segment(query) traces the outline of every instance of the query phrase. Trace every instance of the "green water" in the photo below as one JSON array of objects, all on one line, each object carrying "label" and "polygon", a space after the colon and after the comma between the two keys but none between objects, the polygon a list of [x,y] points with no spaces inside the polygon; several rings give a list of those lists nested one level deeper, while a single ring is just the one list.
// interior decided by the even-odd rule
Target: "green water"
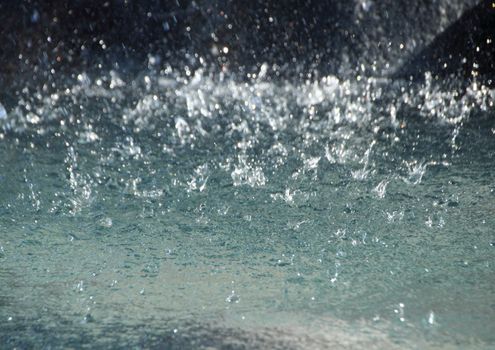
[{"label": "green water", "polygon": [[129,82],[111,72],[91,79],[83,73],[50,92],[25,88],[3,122],[0,137],[0,337],[1,348],[127,347],[132,348],[221,348],[324,349],[334,347],[356,349],[433,348],[486,349],[495,347],[495,136],[494,91],[473,83],[462,93],[425,83],[413,85],[382,80],[343,81],[330,76],[317,82],[292,83],[257,80],[242,83],[198,73],[187,79],[169,73],[143,76]]}]

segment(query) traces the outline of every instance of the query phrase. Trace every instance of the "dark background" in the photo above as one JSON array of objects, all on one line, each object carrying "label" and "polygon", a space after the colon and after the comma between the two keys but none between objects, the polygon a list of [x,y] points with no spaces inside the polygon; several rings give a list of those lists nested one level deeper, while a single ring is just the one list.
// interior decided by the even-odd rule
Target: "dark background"
[{"label": "dark background", "polygon": [[328,0],[243,1],[213,0],[111,0],[105,1],[61,0],[50,1],[32,0],[0,1],[0,82],[2,90],[32,77],[41,81],[55,74],[113,68],[130,74],[147,68],[160,70],[169,65],[178,69],[203,67],[214,72],[224,71],[242,79],[248,72],[257,72],[262,63],[268,63],[269,75],[292,79],[311,78],[329,74],[345,77],[356,75],[391,76],[403,78],[421,78],[428,69],[437,77],[460,75],[471,79],[474,63],[477,77],[491,83],[494,71],[495,7],[492,1],[458,0],[348,0],[344,1]]}]

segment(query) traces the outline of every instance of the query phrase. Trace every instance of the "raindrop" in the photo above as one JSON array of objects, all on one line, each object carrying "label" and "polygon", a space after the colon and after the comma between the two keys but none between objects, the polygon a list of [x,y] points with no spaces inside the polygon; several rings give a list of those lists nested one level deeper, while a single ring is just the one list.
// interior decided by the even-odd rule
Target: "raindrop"
[{"label": "raindrop", "polygon": [[102,219],[99,222],[100,226],[104,227],[105,228],[111,228],[113,224],[113,222],[111,218],[107,217]]},{"label": "raindrop", "polygon": [[435,315],[433,311],[430,311],[428,318],[428,323],[431,325],[435,324]]},{"label": "raindrop", "polygon": [[227,297],[225,301],[229,303],[239,303],[240,301],[240,297],[234,292],[236,291],[232,291],[230,295]]},{"label": "raindrop", "polygon": [[7,112],[4,106],[0,103],[0,120],[6,119],[7,117]]},{"label": "raindrop", "polygon": [[37,9],[34,9],[33,13],[31,15],[31,22],[33,23],[37,23],[39,21],[40,17],[40,15]]},{"label": "raindrop", "polygon": [[361,1],[361,6],[364,11],[368,12],[371,8],[373,6],[373,2],[369,0],[363,0],[365,1]]}]

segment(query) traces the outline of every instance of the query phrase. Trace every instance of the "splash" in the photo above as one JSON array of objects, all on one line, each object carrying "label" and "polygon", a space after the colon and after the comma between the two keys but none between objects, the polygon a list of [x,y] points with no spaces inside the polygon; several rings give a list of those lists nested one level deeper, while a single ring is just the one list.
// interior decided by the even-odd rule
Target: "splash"
[{"label": "splash", "polygon": [[[80,72],[59,82],[51,90],[29,86],[19,92],[16,104],[0,118],[0,151],[4,158],[0,170],[1,224],[6,234],[0,238],[0,257],[5,266],[16,271],[33,263],[54,272],[39,269],[26,271],[22,283],[41,292],[29,294],[23,307],[9,302],[0,314],[15,319],[18,312],[40,312],[38,294],[53,303],[45,309],[100,332],[100,324],[121,319],[122,309],[133,326],[143,319],[162,320],[164,310],[178,319],[194,316],[200,319],[226,314],[243,321],[256,318],[261,308],[273,317],[287,311],[298,324],[304,309],[316,319],[323,314],[338,319],[364,317],[374,330],[383,326],[387,336],[403,332],[411,343],[411,328],[427,338],[425,327],[444,341],[456,336],[466,343],[455,323],[458,314],[475,323],[477,336],[485,340],[491,314],[481,310],[489,290],[491,219],[485,214],[493,209],[492,190],[493,90],[474,82],[462,91],[444,86],[427,76],[425,83],[373,78],[341,79],[334,76],[295,81],[268,79],[265,65],[257,73],[245,79],[202,71],[149,70],[132,77],[112,70],[96,75]],[[477,294],[468,312],[448,303],[452,289],[459,295]],[[186,326],[170,325],[170,334],[179,334]],[[1,285],[16,284],[0,275]],[[444,310],[453,310],[451,319]]]}]

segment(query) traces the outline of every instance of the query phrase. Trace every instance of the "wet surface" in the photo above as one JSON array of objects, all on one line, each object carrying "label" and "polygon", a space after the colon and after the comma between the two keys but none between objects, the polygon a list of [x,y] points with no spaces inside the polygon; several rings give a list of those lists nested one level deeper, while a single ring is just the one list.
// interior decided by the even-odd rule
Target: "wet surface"
[{"label": "wet surface", "polygon": [[332,76],[300,83],[267,79],[265,66],[244,82],[202,72],[147,71],[132,80],[112,70],[95,76],[81,71],[49,90],[23,89],[14,108],[4,112],[0,145],[0,342],[10,348],[53,347],[242,348],[441,348],[493,348],[494,303],[495,153],[494,91],[474,82],[461,92],[430,81],[415,83],[372,78],[345,80]]}]

